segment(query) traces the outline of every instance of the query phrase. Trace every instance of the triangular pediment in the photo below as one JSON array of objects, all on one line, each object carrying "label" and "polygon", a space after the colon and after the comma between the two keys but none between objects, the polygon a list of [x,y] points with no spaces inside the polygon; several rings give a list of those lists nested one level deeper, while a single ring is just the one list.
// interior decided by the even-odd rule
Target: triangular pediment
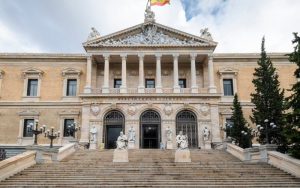
[{"label": "triangular pediment", "polygon": [[135,26],[112,34],[101,37],[100,36],[84,43],[83,46],[86,48],[93,47],[91,48],[112,47],[211,47],[216,48],[217,43],[211,40],[209,40],[190,34],[156,23],[150,22],[141,24]]}]

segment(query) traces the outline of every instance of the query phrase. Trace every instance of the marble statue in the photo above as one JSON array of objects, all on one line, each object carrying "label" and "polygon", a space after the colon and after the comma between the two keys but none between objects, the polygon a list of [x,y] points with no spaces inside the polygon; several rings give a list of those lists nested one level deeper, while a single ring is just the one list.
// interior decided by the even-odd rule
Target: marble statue
[{"label": "marble statue", "polygon": [[94,39],[100,37],[100,33],[93,27],[90,29],[92,30],[90,34],[89,35],[87,40],[89,41]]},{"label": "marble statue", "polygon": [[182,150],[184,149],[188,149],[188,140],[186,135],[183,135],[182,130],[181,132],[180,130],[179,135],[176,136],[176,138],[177,148]]},{"label": "marble statue", "polygon": [[210,132],[207,128],[206,126],[203,131],[203,137],[204,141],[208,141],[210,136]]},{"label": "marble statue", "polygon": [[208,40],[213,40],[213,39],[210,32],[209,33],[208,28],[203,28],[205,29],[201,29],[200,32],[201,36],[199,37],[201,37]]},{"label": "marble statue", "polygon": [[117,145],[117,149],[121,150],[126,149],[127,149],[127,144],[128,140],[126,135],[124,135],[124,134],[121,130],[120,135],[117,139],[117,143],[116,141]]},{"label": "marble statue", "polygon": [[153,11],[151,10],[151,6],[147,6],[146,10],[145,11],[145,22],[151,21],[149,22],[155,22],[155,15]]},{"label": "marble statue", "polygon": [[91,139],[91,143],[97,143],[97,131],[98,133],[96,126],[95,128],[95,124],[90,130],[91,137],[90,141]]},{"label": "marble statue", "polygon": [[166,131],[167,141],[172,141],[172,133],[173,135],[172,131],[169,126],[166,128]]},{"label": "marble statue", "polygon": [[136,138],[136,133],[134,128],[133,127],[132,125],[128,131],[128,141],[132,141],[135,142]]}]

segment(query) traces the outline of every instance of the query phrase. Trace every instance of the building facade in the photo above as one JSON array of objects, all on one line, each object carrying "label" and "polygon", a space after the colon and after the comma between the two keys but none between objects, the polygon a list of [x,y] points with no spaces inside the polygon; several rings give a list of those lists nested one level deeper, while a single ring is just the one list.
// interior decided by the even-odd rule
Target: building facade
[{"label": "building facade", "polygon": [[[86,54],[22,54],[4,53],[0,54],[0,144],[8,144],[27,145],[33,143],[32,128],[31,123],[38,119],[40,125],[45,124],[48,128],[52,127],[61,133],[61,137],[55,140],[56,144],[62,145],[76,139],[81,143],[90,143],[90,129],[95,126],[97,130],[97,147],[103,146],[107,148],[114,148],[117,137],[122,130],[127,134],[129,128],[133,127],[136,132],[135,148],[159,148],[160,143],[166,143],[166,129],[170,128],[173,133],[173,145],[175,149],[175,137],[180,130],[187,134],[190,148],[204,147],[203,131],[206,126],[211,132],[210,142],[216,146],[223,141],[225,124],[230,122],[231,110],[234,92],[239,95],[246,118],[251,125],[249,118],[253,106],[250,101],[250,93],[254,91],[254,87],[252,83],[254,69],[261,54],[246,53],[242,54],[218,54],[213,52],[217,45],[207,30],[202,30],[201,36],[196,36],[156,23],[154,19],[154,13],[146,11],[144,23],[129,28],[103,37],[94,29],[83,46],[86,50]],[[292,74],[296,66],[289,62],[284,53],[273,53],[269,55],[277,69],[282,87],[288,89],[296,81]],[[74,133],[71,128],[75,122],[81,127],[80,131]],[[40,135],[39,142],[43,144],[49,141]]]}]

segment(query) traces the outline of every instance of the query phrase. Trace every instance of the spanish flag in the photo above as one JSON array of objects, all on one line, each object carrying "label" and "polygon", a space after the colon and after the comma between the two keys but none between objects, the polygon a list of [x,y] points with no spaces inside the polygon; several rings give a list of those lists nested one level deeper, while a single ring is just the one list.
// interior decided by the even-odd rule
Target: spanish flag
[{"label": "spanish flag", "polygon": [[150,0],[151,6],[158,5],[159,6],[163,6],[167,4],[170,4],[170,0]]}]

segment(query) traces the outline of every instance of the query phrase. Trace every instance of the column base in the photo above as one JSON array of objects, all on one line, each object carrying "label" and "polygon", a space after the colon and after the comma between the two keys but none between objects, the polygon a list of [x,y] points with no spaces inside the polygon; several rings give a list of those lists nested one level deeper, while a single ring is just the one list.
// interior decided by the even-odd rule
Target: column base
[{"label": "column base", "polygon": [[127,87],[122,87],[121,85],[120,89],[120,93],[127,93]]},{"label": "column base", "polygon": [[191,88],[191,93],[199,93],[199,90],[197,86],[195,86]]},{"label": "column base", "polygon": [[208,88],[208,92],[211,93],[217,93],[216,86],[209,86]]},{"label": "column base", "polygon": [[89,86],[85,86],[84,89],[84,93],[91,93],[91,87]]},{"label": "column base", "polygon": [[180,87],[178,86],[174,86],[173,89],[173,93],[180,93]]},{"label": "column base", "polygon": [[139,86],[138,89],[138,93],[145,93],[145,87],[141,86]]},{"label": "column base", "polygon": [[162,88],[163,87],[156,87],[156,93],[163,93]]},{"label": "column base", "polygon": [[102,93],[109,93],[109,87],[103,87],[102,89]]}]

